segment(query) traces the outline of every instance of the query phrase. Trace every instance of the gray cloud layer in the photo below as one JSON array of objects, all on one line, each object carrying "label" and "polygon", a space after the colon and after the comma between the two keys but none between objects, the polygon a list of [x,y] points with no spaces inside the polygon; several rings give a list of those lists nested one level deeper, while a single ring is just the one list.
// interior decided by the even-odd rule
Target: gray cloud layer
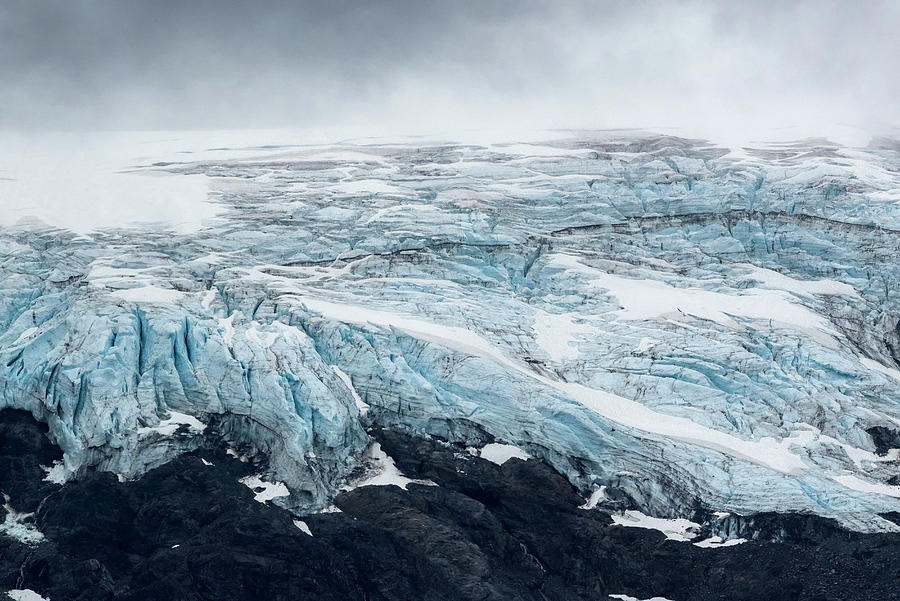
[{"label": "gray cloud layer", "polygon": [[891,1],[731,2],[432,1],[418,0],[293,2],[217,0],[0,0],[0,128],[211,128],[288,126],[311,127],[380,123],[397,130],[430,130],[461,126],[562,126],[571,127],[692,126],[752,127],[793,123],[844,122],[876,129],[898,125],[900,89],[900,3]]}]

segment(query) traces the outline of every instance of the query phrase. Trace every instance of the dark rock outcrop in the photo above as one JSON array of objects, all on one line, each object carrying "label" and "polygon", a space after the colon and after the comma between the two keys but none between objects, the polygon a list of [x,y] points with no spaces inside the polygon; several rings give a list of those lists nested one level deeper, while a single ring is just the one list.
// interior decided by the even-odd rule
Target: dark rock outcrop
[{"label": "dark rock outcrop", "polygon": [[876,426],[867,429],[866,432],[871,436],[876,449],[876,454],[883,456],[887,454],[892,448],[900,448],[900,430],[881,426]]},{"label": "dark rock outcrop", "polygon": [[54,601],[347,600],[595,600],[620,593],[646,599],[658,594],[672,600],[815,600],[896,599],[900,593],[896,566],[900,564],[900,535],[866,535],[843,530],[833,522],[812,516],[770,514],[746,517],[736,527],[753,541],[727,548],[707,549],[665,539],[659,532],[615,526],[606,512],[578,508],[584,501],[565,479],[542,462],[512,459],[500,466],[472,456],[457,446],[392,431],[372,432],[403,473],[438,485],[366,486],[339,495],[334,502],[341,511],[303,517],[314,536],[301,532],[287,511],[255,501],[253,491],[237,481],[259,467],[228,456],[223,449],[205,448],[182,456],[134,481],[121,482],[111,473],[90,472],[62,487],[44,482],[42,466],[59,456],[31,416],[5,411],[0,414],[0,483],[17,488],[16,510],[35,510],[34,522],[46,540],[32,548],[0,534],[0,591],[29,588]]}]

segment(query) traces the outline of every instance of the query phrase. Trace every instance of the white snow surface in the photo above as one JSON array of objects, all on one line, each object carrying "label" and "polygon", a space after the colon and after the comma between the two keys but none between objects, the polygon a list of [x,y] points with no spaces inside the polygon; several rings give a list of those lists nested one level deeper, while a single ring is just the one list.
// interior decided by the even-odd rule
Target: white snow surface
[{"label": "white snow surface", "polygon": [[626,510],[623,515],[611,514],[614,523],[621,526],[656,530],[665,534],[667,539],[682,542],[692,541],[697,535],[696,531],[700,528],[699,524],[683,518],[669,519],[652,517],[635,510]]},{"label": "white snow surface", "polygon": [[137,430],[138,435],[143,435],[153,433],[157,433],[164,436],[170,436],[176,433],[181,425],[187,425],[189,432],[196,434],[202,433],[205,429],[206,425],[193,416],[180,412],[169,410],[170,417],[160,421],[157,426],[147,427],[143,427]]},{"label": "white snow surface", "polygon": [[575,340],[575,335],[580,329],[574,322],[572,316],[564,314],[560,315],[548,313],[544,311],[536,311],[533,328],[536,342],[553,360],[559,362],[577,358],[579,353]]},{"label": "white snow surface", "polygon": [[345,385],[353,398],[355,404],[361,415],[365,415],[369,408],[369,405],[364,402],[353,385],[349,375],[338,367],[339,366],[331,365],[332,369],[338,376]]},{"label": "white snow surface", "polygon": [[14,601],[50,601],[50,598],[45,598],[30,589],[14,589],[7,591],[6,594]]},{"label": "white snow surface", "polygon": [[742,538],[730,539],[723,539],[722,537],[714,536],[692,544],[702,548],[720,548],[733,546],[747,542],[747,540]]},{"label": "white snow surface", "polygon": [[871,482],[864,480],[857,476],[850,473],[846,474],[832,475],[831,478],[842,485],[852,489],[867,493],[889,496],[889,497],[900,498],[900,486],[892,485],[880,482]]},{"label": "white snow surface", "polygon": [[769,269],[762,268],[751,264],[736,264],[735,267],[741,267],[746,269],[752,279],[759,281],[767,288],[782,290],[801,295],[842,295],[854,298],[861,299],[860,295],[853,287],[848,284],[829,279],[817,280],[800,280]]},{"label": "white snow surface", "polygon": [[255,492],[254,500],[261,503],[265,503],[274,499],[289,496],[290,492],[284,483],[279,481],[271,482],[262,479],[262,475],[253,475],[239,479],[240,482]]},{"label": "white snow surface", "polygon": [[65,468],[64,462],[59,460],[55,460],[52,466],[40,466],[46,473],[44,481],[52,482],[58,484],[64,484],[68,479],[68,474]]},{"label": "white snow surface", "polygon": [[15,539],[27,545],[37,545],[44,540],[44,535],[38,530],[34,524],[24,521],[32,516],[32,513],[21,513],[16,511],[9,504],[9,495],[3,494],[4,501],[3,508],[6,512],[4,522],[0,524],[0,532]]},{"label": "white snow surface", "polygon": [[4,178],[0,180],[0,226],[8,226],[32,220],[81,233],[89,233],[101,228],[128,226],[149,223],[158,223],[182,232],[195,231],[219,213],[216,206],[209,202],[209,183],[205,175],[176,176],[160,171],[139,172],[132,167],[146,160],[147,153],[160,150],[164,143],[153,144],[152,140],[166,135],[117,133],[25,134],[18,135],[5,132],[0,143],[0,162]]},{"label": "white snow surface", "polygon": [[502,465],[512,458],[518,458],[523,460],[527,460],[531,458],[529,454],[520,448],[514,445],[501,443],[489,443],[480,450],[479,455],[482,458],[498,465]]},{"label": "white snow surface", "polygon": [[[709,320],[725,325],[737,326],[736,317],[787,325],[805,331],[818,329],[829,333],[833,330],[825,318],[792,301],[791,296],[780,290],[754,289],[744,294],[728,294],[702,289],[676,287],[660,281],[629,278],[601,271],[583,264],[575,256],[559,254],[554,256],[554,263],[567,269],[588,275],[590,285],[605,289],[616,298],[623,308],[617,312],[618,318],[624,320],[646,320],[669,316],[686,315]],[[799,290],[819,289],[834,290],[833,282],[819,282],[804,287],[796,286]],[[779,279],[770,274],[768,280]]]},{"label": "white snow surface", "polygon": [[606,492],[606,486],[601,486],[593,491],[589,496],[584,504],[580,506],[581,509],[590,510],[595,508],[600,501],[606,497],[605,490]]},{"label": "white snow surface", "polygon": [[303,532],[311,537],[314,536],[313,535],[309,527],[305,521],[297,519],[294,519],[293,522],[294,525]]},{"label": "white snow surface", "polygon": [[163,304],[175,302],[183,298],[185,293],[175,290],[149,285],[135,288],[130,288],[116,291],[111,293],[111,295],[129,302],[140,304],[143,303],[159,303]]},{"label": "white snow surface", "polygon": [[22,331],[17,338],[13,343],[14,345],[19,343],[30,338],[34,334],[39,331],[37,327],[30,327]]},{"label": "white snow surface", "polygon": [[563,382],[537,374],[503,355],[499,349],[477,334],[459,327],[427,322],[404,315],[306,297],[297,300],[307,307],[329,318],[349,323],[368,324],[393,327],[419,339],[435,343],[465,354],[488,359],[522,374],[542,384],[555,389],[604,416],[623,425],[703,446],[766,466],[780,472],[798,474],[806,470],[802,458],[788,450],[789,443],[765,437],[757,441],[744,440],[697,424],[687,419],[662,414],[640,403],[603,391],[572,382]]},{"label": "white snow surface", "polygon": [[411,483],[434,485],[434,483],[427,480],[421,480],[411,479],[402,474],[396,466],[394,460],[383,450],[379,442],[372,442],[366,451],[365,456],[369,463],[370,474],[346,487],[345,491],[364,486],[397,486],[404,489]]},{"label": "white snow surface", "polygon": [[860,357],[859,360],[865,367],[883,374],[895,380],[900,381],[900,370],[888,367],[874,360],[864,357]]}]

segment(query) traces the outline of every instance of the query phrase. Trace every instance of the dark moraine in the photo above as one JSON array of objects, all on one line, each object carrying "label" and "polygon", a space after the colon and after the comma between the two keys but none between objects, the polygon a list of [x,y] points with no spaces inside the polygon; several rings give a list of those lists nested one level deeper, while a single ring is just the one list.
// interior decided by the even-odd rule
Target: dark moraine
[{"label": "dark moraine", "polygon": [[736,526],[757,539],[734,547],[709,549],[667,540],[658,532],[612,525],[607,512],[579,509],[584,500],[565,479],[540,461],[512,459],[500,467],[446,443],[388,431],[372,432],[404,474],[433,481],[439,486],[364,487],[339,495],[334,503],[343,511],[303,517],[314,536],[304,534],[285,510],[255,501],[252,491],[237,481],[260,467],[231,458],[211,441],[208,448],[180,457],[135,481],[120,483],[112,473],[89,472],[62,487],[44,481],[44,467],[61,457],[43,427],[22,411],[0,411],[0,487],[16,512],[34,512],[33,523],[46,537],[38,546],[27,546],[0,533],[0,591],[28,588],[53,601],[100,601],[363,600],[376,601],[599,600],[623,593],[643,600],[657,595],[674,600],[900,600],[900,534],[866,535],[845,531],[829,520],[809,516],[772,514],[746,517]]}]

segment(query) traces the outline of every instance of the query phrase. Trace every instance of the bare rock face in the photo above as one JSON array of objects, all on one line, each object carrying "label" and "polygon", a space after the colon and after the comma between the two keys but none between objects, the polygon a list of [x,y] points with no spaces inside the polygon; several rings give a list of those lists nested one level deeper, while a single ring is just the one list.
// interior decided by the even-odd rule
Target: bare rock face
[{"label": "bare rock face", "polygon": [[733,546],[711,547],[703,542],[679,541],[654,530],[624,526],[603,509],[588,509],[576,488],[542,461],[512,457],[499,464],[476,456],[461,445],[395,431],[372,431],[383,450],[412,481],[404,485],[365,485],[337,495],[332,511],[297,517],[269,502],[245,484],[247,477],[265,466],[250,459],[241,462],[213,439],[134,480],[121,481],[110,473],[93,470],[64,485],[44,482],[37,470],[20,469],[23,448],[32,456],[50,459],[60,456],[39,425],[23,412],[1,411],[0,474],[19,473],[15,510],[34,512],[31,522],[42,534],[41,542],[27,545],[0,532],[0,591],[31,591],[33,598],[102,601],[312,599],[445,600],[590,600],[615,595],[649,598],[761,601],[775,598],[801,601],[891,598],[896,592],[895,566],[900,557],[900,535],[849,533],[833,521],[810,515],[772,514],[733,517],[731,523],[747,541]]}]

